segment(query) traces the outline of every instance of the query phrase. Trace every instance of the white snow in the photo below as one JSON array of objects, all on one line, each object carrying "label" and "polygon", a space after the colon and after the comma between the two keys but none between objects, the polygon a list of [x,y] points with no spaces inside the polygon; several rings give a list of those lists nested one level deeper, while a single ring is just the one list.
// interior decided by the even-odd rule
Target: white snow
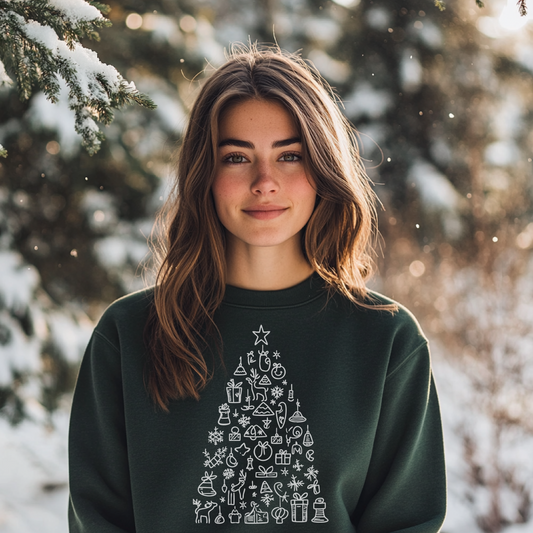
[{"label": "white snow", "polygon": [[102,19],[103,17],[102,13],[97,8],[82,0],[48,0],[48,3],[64,13],[69,20],[75,23],[83,21],[88,21]]},{"label": "white snow", "polygon": [[35,290],[39,282],[39,276],[34,268],[30,268],[24,263],[21,255],[12,251],[0,250],[0,300],[4,306],[10,309],[16,309],[23,310],[30,304]]},{"label": "white snow", "polygon": [[425,44],[430,48],[435,49],[440,48],[444,45],[444,40],[441,29],[431,21],[428,20],[424,22],[423,27],[419,30],[418,35],[421,41]]},{"label": "white snow", "polygon": [[375,89],[370,83],[364,82],[356,85],[352,92],[346,96],[344,103],[346,116],[354,120],[365,116],[373,119],[377,119],[383,116],[393,104],[393,100],[388,90],[380,89]]},{"label": "white snow", "polygon": [[46,129],[58,132],[57,133],[62,155],[67,158],[74,156],[79,150],[81,143],[81,136],[75,132],[74,128],[75,122],[75,116],[74,111],[70,109],[68,94],[68,89],[64,80],[58,79],[60,86],[60,91],[57,102],[53,103],[49,101],[44,93],[40,92],[34,95],[25,117],[34,129]]},{"label": "white snow", "polygon": [[314,49],[309,52],[308,57],[314,64],[321,74],[330,81],[334,83],[341,83],[346,80],[350,72],[349,66],[345,63],[334,59],[321,49]]},{"label": "white snow", "polygon": [[511,140],[505,141],[498,141],[490,144],[486,147],[484,156],[487,163],[497,166],[507,166],[514,165],[520,160],[520,151],[516,144]]},{"label": "white snow", "polygon": [[325,18],[311,17],[307,17],[304,21],[304,30],[307,37],[313,41],[321,43],[325,47],[334,45],[341,36],[341,27],[333,20]]},{"label": "white snow", "polygon": [[366,20],[369,26],[374,29],[383,31],[387,29],[391,22],[391,15],[389,11],[383,8],[377,8],[377,7],[368,10],[366,14]]},{"label": "white snow", "polygon": [[407,48],[408,49],[403,50],[400,62],[400,79],[404,92],[416,92],[419,88],[422,82],[423,76],[423,69],[418,57],[416,50]]},{"label": "white snow", "polygon": [[0,86],[5,85],[12,85],[13,83],[12,79],[8,76],[4,65],[2,61],[0,59]]}]

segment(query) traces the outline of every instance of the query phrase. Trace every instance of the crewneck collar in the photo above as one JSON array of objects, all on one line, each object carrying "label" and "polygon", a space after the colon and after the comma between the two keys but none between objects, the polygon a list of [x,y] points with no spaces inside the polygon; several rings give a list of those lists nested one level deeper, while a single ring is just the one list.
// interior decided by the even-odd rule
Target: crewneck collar
[{"label": "crewneck collar", "polygon": [[313,273],[309,278],[294,286],[285,289],[260,291],[239,288],[231,285],[226,285],[225,293],[223,303],[232,306],[252,308],[270,308],[291,307],[303,305],[320,297],[325,294],[323,281],[318,274]]}]

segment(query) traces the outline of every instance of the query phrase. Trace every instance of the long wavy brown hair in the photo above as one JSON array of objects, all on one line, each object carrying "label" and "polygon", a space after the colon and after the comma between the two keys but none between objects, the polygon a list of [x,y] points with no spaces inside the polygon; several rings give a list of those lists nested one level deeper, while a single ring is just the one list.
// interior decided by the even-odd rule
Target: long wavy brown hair
[{"label": "long wavy brown hair", "polygon": [[355,303],[366,307],[372,306],[364,283],[371,271],[369,252],[376,221],[375,198],[358,153],[355,131],[340,111],[337,99],[329,85],[312,66],[296,55],[285,53],[276,48],[263,48],[253,46],[233,48],[227,61],[206,80],[193,106],[177,159],[177,180],[158,220],[166,238],[157,242],[154,251],[159,264],[153,304],[146,330],[146,340],[149,353],[145,379],[148,391],[156,405],[167,411],[170,399],[197,398],[211,376],[204,354],[211,341],[221,346],[213,315],[223,300],[225,288],[225,233],[215,211],[211,190],[216,169],[219,117],[230,105],[252,99],[277,102],[291,114],[301,139],[304,164],[316,187],[317,204],[302,236],[303,251],[312,268],[319,274],[329,292],[339,292]]}]

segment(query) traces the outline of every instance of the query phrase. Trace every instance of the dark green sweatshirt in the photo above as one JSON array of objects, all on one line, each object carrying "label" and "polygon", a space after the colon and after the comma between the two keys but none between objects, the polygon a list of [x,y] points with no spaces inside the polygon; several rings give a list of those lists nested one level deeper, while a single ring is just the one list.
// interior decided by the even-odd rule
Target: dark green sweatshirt
[{"label": "dark green sweatshirt", "polygon": [[[446,492],[441,422],[426,340],[413,316],[401,306],[396,313],[358,308],[338,294],[328,300],[317,275],[287,290],[256,292],[228,286],[224,300],[215,317],[222,336],[225,369],[219,364],[200,401],[174,401],[168,414],[155,409],[143,386],[143,331],[153,291],[141,291],[112,303],[96,327],[82,364],[73,403],[70,432],[70,532],[102,532],[173,533],[203,531],[252,531],[273,532],[390,533],[394,532],[431,533],[439,531],[445,516]],[[379,302],[390,303],[385,297],[372,293]]]}]

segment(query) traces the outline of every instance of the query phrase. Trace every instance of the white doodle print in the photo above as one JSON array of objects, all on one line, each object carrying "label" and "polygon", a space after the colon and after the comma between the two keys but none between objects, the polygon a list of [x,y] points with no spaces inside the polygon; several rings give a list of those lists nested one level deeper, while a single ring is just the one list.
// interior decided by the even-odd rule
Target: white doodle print
[{"label": "white doodle print", "polygon": [[274,386],[271,390],[270,392],[273,398],[277,400],[278,400],[282,397],[284,392],[283,388],[282,388],[278,386]]},{"label": "white doodle print", "polygon": [[265,494],[261,499],[262,502],[268,507],[269,507],[271,502],[274,501],[274,497],[270,494]]},{"label": "white doodle print", "polygon": [[269,522],[269,516],[268,512],[264,512],[260,509],[258,504],[255,502],[251,502],[252,509],[249,513],[245,514],[244,521],[245,524],[264,524]]},{"label": "white doodle print", "polygon": [[[257,383],[260,379],[260,375],[255,368],[250,371],[251,378],[247,377],[246,381],[251,385],[252,399],[254,401],[261,399],[261,401],[267,401],[267,393],[266,395],[267,388],[266,386],[262,386]],[[259,392],[260,389],[264,392]]]},{"label": "white doodle print", "polygon": [[260,461],[267,461],[271,458],[273,454],[273,450],[268,441],[259,441],[255,447],[253,452],[255,457]]},{"label": "white doodle print", "polygon": [[279,380],[284,378],[286,374],[286,370],[281,363],[275,362],[274,362],[272,366],[272,370],[271,374],[273,378]]},{"label": "white doodle print", "polygon": [[226,462],[227,466],[234,468],[236,465],[237,467],[238,462],[234,455],[233,456],[233,451],[230,447],[230,452],[227,458],[226,457]]},{"label": "white doodle print", "polygon": [[309,430],[309,426],[307,426],[307,430],[303,438],[303,440],[302,444],[307,447],[311,447],[314,443],[314,441],[311,434]]},{"label": "white doodle print", "polygon": [[225,458],[227,449],[225,448],[220,448],[216,451],[212,457],[211,457],[209,452],[206,450],[204,450],[204,454],[206,458],[204,462],[204,466],[212,469],[216,467],[222,463],[224,458]]},{"label": "white doodle print", "polygon": [[197,489],[199,494],[205,497],[212,497],[217,494],[213,487],[213,481],[218,477],[212,473],[214,472],[209,473],[206,471],[204,476],[200,479],[202,480],[200,484]]},{"label": "white doodle print", "polygon": [[325,515],[326,504],[324,498],[321,497],[316,499],[313,505],[313,509],[315,510],[315,515],[311,522],[316,523],[325,523],[329,521],[329,519]]},{"label": "white doodle print", "polygon": [[261,342],[262,342],[266,345],[268,345],[268,340],[267,342],[266,338],[270,333],[270,331],[266,331],[264,330],[262,325],[260,325],[260,327],[258,331],[253,331],[253,333],[256,337],[256,339],[254,345],[256,345]]},{"label": "white doodle print", "polygon": [[239,431],[239,427],[233,426],[230,431],[229,435],[228,436],[228,440],[231,442],[236,442],[241,441],[241,435]]},{"label": "white doodle print", "polygon": [[235,376],[243,376],[247,374],[247,373],[243,365],[242,364],[242,357],[239,358],[240,362],[237,368],[234,373]]},{"label": "white doodle print", "polygon": [[268,356],[269,352],[264,350],[264,348],[262,348],[262,349],[259,353],[259,367],[261,371],[266,373],[270,370],[271,362],[270,358]]},{"label": "white doodle print", "polygon": [[226,390],[228,403],[233,404],[237,404],[241,403],[242,395],[242,382],[237,382],[237,384],[233,378],[227,383]]},{"label": "white doodle print", "polygon": [[213,431],[208,432],[208,442],[212,444],[216,445],[222,442],[223,442],[223,431],[218,429],[216,426]]},{"label": "white doodle print", "polygon": [[230,425],[231,423],[230,414],[230,410],[229,405],[225,403],[218,408],[219,412],[218,426],[219,425]]},{"label": "white doodle print", "polygon": [[196,517],[195,522],[201,524],[201,523],[210,524],[210,513],[217,507],[217,503],[210,501],[203,503],[199,500],[193,498],[193,503],[196,507],[195,511]]},{"label": "white doodle print", "polygon": [[294,393],[292,384],[291,383],[290,389],[288,395],[288,401],[292,402],[293,400],[294,402]]},{"label": "white doodle print", "polygon": [[246,410],[247,411],[255,409],[255,406],[251,405],[251,396],[248,394],[246,397],[246,405],[241,407],[242,410]]},{"label": "white doodle print", "polygon": [[283,503],[288,503],[288,494],[285,492],[282,493],[283,487],[283,483],[278,482],[274,484],[274,490],[278,498],[278,507],[273,508],[271,512],[271,516],[275,519],[277,524],[282,524],[289,515],[287,508],[283,507]]},{"label": "white doodle print", "polygon": [[287,418],[287,406],[285,402],[281,402],[278,404],[278,408],[275,414],[276,414],[276,418],[277,424],[279,429],[283,429],[285,425]]},{"label": "white doodle print", "polygon": [[306,419],[299,410],[300,406],[300,402],[297,399],[296,404],[297,408],[293,415],[289,418],[289,421],[296,423],[301,423],[306,421]]},{"label": "white doodle print", "polygon": [[207,433],[207,447],[203,453],[204,474],[196,491],[200,496],[193,499],[195,522],[201,524],[266,524],[270,520],[272,524],[295,523],[319,524],[328,522],[325,512],[327,503],[321,492],[318,470],[315,466],[314,438],[311,432],[313,423],[307,420],[305,408],[295,394],[298,390],[291,381],[279,349],[271,351],[265,349],[269,344],[268,336],[275,334],[261,325],[251,333],[254,348],[238,358],[238,364],[233,373],[224,383],[217,409],[216,427]]},{"label": "white doodle print", "polygon": [[252,417],[246,416],[245,417],[244,413],[238,421],[239,424],[244,428],[248,425],[250,424],[251,418]]}]

